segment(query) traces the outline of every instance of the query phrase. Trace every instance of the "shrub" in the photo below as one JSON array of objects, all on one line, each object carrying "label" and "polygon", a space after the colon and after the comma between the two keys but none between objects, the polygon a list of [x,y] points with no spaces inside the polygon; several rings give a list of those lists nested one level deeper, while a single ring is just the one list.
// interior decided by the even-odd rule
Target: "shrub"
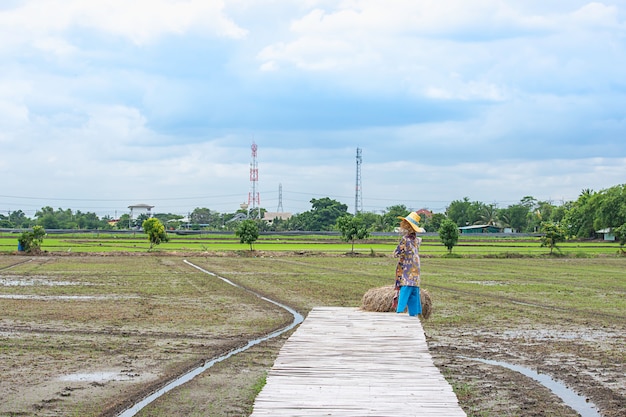
[{"label": "shrub", "polygon": [[18,241],[23,251],[30,253],[39,251],[44,238],[46,234],[45,229],[41,226],[34,226],[32,231],[26,231],[22,233]]}]

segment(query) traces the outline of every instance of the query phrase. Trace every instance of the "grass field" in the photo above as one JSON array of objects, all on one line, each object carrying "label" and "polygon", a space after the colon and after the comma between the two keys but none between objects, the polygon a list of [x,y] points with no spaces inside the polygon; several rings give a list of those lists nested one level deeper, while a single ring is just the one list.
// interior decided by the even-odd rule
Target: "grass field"
[{"label": "grass field", "polygon": [[[351,245],[338,242],[338,237],[263,237],[252,254],[232,236],[177,237],[150,254],[145,236],[51,236],[44,241],[45,256],[14,255],[15,236],[0,236],[0,375],[0,415],[67,415],[96,416],[114,415],[118,407],[184,370],[287,323],[290,317],[284,311],[182,263],[184,258],[256,292],[297,309],[304,315],[316,305],[357,306],[367,289],[392,284],[395,261],[389,254],[396,245],[394,236],[355,245],[358,255],[346,255]],[[540,386],[513,373],[468,360],[472,357],[501,360],[540,370],[564,382],[599,406],[603,416],[618,416],[626,400],[626,257],[618,256],[618,245],[603,242],[563,244],[564,257],[547,257],[548,249],[531,240],[463,240],[453,251],[464,256],[450,258],[434,236],[426,239],[422,251],[423,286],[432,294],[435,309],[431,319],[423,323],[434,359],[455,389],[468,416],[577,416]],[[197,415],[226,416],[248,416],[256,393],[281,344],[279,339],[259,346],[226,362],[155,402],[139,414],[145,416]],[[125,377],[109,380],[66,381],[65,376],[114,372]]]},{"label": "grass field", "polygon": [[[139,232],[135,234],[87,233],[49,234],[45,239],[41,249],[50,252],[85,252],[89,253],[117,251],[122,252],[147,252],[150,246],[146,236]],[[541,246],[539,239],[531,237],[506,237],[492,238],[488,236],[468,236],[460,236],[458,245],[454,247],[453,253],[459,255],[498,256],[541,256],[549,253],[549,249]],[[253,248],[258,251],[332,253],[341,254],[352,251],[352,244],[341,241],[338,236],[294,235],[261,235],[258,241],[254,243]],[[249,251],[249,245],[239,243],[237,237],[232,234],[177,235],[170,232],[170,241],[156,247],[154,251],[198,252]],[[594,241],[570,241],[559,244],[555,253],[571,256],[586,257],[600,255],[614,255],[620,253],[620,246],[617,242]],[[354,252],[364,254],[387,254],[393,251],[397,242],[397,236],[378,236],[354,244]],[[440,256],[448,253],[447,249],[442,245],[437,235],[425,235],[420,253],[424,255]],[[17,250],[17,233],[0,233],[0,252],[13,252]]]}]

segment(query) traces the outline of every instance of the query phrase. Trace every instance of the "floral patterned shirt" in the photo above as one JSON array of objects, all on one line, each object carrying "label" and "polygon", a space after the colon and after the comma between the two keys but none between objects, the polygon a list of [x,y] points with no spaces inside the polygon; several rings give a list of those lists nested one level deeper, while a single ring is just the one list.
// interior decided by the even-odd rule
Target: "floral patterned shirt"
[{"label": "floral patterned shirt", "polygon": [[420,266],[419,249],[422,239],[412,234],[403,236],[394,252],[394,256],[399,258],[398,264],[396,270],[396,285],[405,286],[420,286]]}]

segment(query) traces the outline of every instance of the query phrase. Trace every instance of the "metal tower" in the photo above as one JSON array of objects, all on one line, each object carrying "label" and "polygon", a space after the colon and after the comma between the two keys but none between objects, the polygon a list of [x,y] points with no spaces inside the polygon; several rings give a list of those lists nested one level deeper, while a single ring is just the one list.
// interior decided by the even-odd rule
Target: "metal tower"
[{"label": "metal tower", "polygon": [[282,195],[282,184],[279,184],[279,198],[278,203],[277,212],[281,213],[283,212]]},{"label": "metal tower", "polygon": [[355,205],[355,216],[362,211],[363,207],[361,188],[361,165],[362,163],[361,148],[357,148],[356,153],[356,172]]},{"label": "metal tower", "polygon": [[[253,142],[251,147],[252,153],[252,160],[250,166],[250,175],[251,191],[249,192],[248,203],[248,209],[249,217],[253,217],[257,215],[260,219],[260,196],[257,190],[258,181],[258,177],[257,149],[258,149],[257,145]],[[255,215],[254,213],[256,209],[259,212]]]}]

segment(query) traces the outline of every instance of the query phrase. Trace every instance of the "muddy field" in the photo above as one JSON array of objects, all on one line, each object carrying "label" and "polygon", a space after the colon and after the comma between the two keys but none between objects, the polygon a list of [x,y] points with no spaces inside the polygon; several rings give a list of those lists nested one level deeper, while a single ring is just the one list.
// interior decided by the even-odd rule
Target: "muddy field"
[{"label": "muddy field", "polygon": [[[190,369],[289,323],[292,315],[244,290],[234,287],[184,264],[182,256],[0,256],[0,375],[0,416],[113,416],[159,386]],[[598,260],[572,260],[556,266],[566,273],[549,279],[560,282],[544,288],[537,271],[550,271],[554,264],[529,265],[521,289],[513,288],[503,270],[518,272],[524,261],[492,262],[493,270],[466,261],[426,259],[423,268],[435,306],[435,314],[423,324],[434,360],[453,386],[468,416],[575,416],[579,415],[547,387],[522,374],[478,359],[521,366],[553,377],[583,396],[606,417],[623,416],[626,405],[626,329],[623,299],[626,291],[622,259]],[[243,259],[226,256],[207,256],[190,259],[204,268],[294,308],[304,314],[316,305],[356,306],[366,289],[387,283],[384,278],[394,261],[385,257],[354,259],[337,257],[273,256]],[[255,346],[215,365],[199,376],[155,401],[137,414],[147,416],[246,416],[287,334]],[[599,270],[595,285],[576,288],[576,271]],[[564,291],[558,302],[538,292]],[[583,305],[576,297],[579,290],[595,300]],[[477,271],[466,276],[461,271]]]}]

